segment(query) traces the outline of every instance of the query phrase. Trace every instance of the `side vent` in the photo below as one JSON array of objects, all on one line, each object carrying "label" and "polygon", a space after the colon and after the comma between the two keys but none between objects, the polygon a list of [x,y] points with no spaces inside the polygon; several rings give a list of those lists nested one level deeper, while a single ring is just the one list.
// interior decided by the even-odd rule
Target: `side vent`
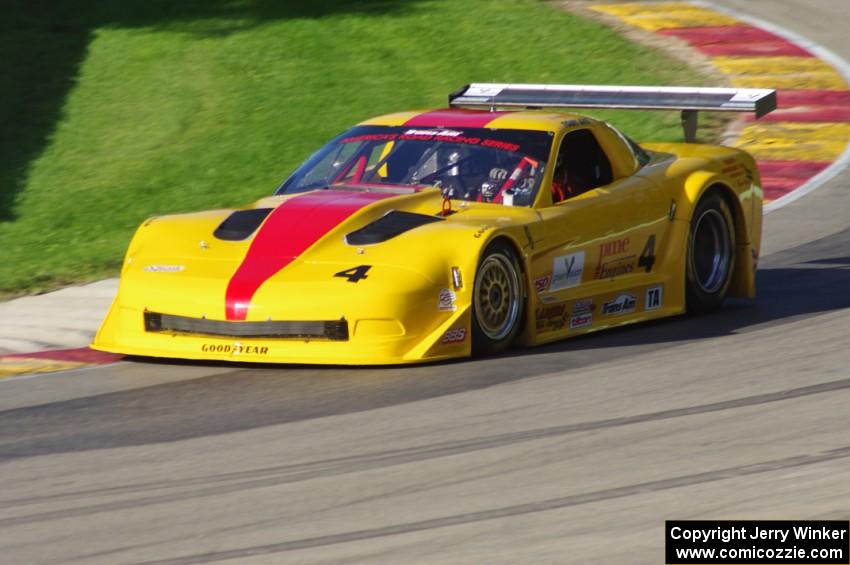
[{"label": "side vent", "polygon": [[223,221],[214,232],[214,236],[219,239],[227,241],[240,241],[249,237],[262,223],[272,210],[272,208],[259,208],[257,209],[252,209],[236,211]]},{"label": "side vent", "polygon": [[426,215],[393,210],[376,220],[360,229],[350,233],[344,238],[349,245],[364,245],[380,243],[388,240],[400,234],[420,226],[444,220],[442,218]]}]

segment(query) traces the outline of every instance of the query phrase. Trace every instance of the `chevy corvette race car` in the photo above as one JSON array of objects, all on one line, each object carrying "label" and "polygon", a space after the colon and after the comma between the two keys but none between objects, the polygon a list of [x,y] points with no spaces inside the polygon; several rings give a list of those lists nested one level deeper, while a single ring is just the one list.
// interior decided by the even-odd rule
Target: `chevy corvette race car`
[{"label": "chevy corvette race car", "polygon": [[676,314],[717,309],[727,297],[753,297],[762,223],[762,191],[754,159],[737,149],[694,144],[638,144],[606,122],[554,109],[571,107],[681,110],[687,139],[693,139],[698,110],[747,111],[758,117],[776,108],[773,90],[471,84],[450,95],[449,109],[397,113],[368,120],[339,135],[302,164],[273,194],[244,208],[155,217],[145,221],[132,239],[123,264],[119,292],[92,345],[99,350],[144,356],[282,363],[370,364],[412,363],[497,352],[513,344],[531,346],[602,329]]}]

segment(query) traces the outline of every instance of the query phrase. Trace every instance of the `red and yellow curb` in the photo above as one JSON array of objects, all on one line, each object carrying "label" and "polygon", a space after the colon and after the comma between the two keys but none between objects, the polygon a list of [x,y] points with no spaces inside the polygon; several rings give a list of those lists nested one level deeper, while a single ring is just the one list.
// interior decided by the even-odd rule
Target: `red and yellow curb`
[{"label": "red and yellow curb", "polygon": [[747,88],[773,88],[778,90],[779,109],[761,121],[745,120],[743,127],[730,144],[748,151],[755,157],[762,172],[766,203],[778,200],[801,188],[845,153],[850,137],[850,86],[844,76],[828,62],[819,58],[806,47],[770,31],[747,23],[730,15],[693,2],[631,2],[596,4],[589,8],[626,24],[663,37],[674,37],[688,44],[707,58],[732,86]]},{"label": "red and yellow curb", "polygon": [[82,348],[65,349],[31,353],[12,354],[0,356],[0,378],[68,370],[87,366],[109,364],[121,360],[124,356],[100,352],[86,347]]}]

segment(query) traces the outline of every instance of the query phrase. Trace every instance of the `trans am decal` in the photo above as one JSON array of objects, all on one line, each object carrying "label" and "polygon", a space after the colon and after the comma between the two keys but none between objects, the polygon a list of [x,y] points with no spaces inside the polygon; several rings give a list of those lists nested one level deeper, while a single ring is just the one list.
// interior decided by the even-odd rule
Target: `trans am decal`
[{"label": "trans am decal", "polygon": [[626,293],[622,293],[613,300],[607,302],[602,305],[601,313],[604,315],[619,315],[631,313],[635,311],[636,303],[636,298],[634,295]]}]

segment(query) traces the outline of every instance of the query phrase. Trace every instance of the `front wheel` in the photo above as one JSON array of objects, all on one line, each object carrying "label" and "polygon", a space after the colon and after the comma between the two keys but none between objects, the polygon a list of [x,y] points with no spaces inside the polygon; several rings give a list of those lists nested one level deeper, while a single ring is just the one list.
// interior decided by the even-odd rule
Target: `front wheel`
[{"label": "front wheel", "polygon": [[701,313],[711,311],[720,307],[724,301],[731,282],[734,268],[736,244],[733,218],[729,206],[723,197],[715,192],[709,192],[699,201],[690,224],[687,252],[686,291],[687,308],[690,313]]},{"label": "front wheel", "polygon": [[490,354],[503,350],[511,344],[519,331],[524,312],[524,286],[518,259],[512,248],[504,242],[497,241],[489,246],[482,257],[477,270],[473,290],[472,329],[473,338],[472,345],[474,354]]}]

